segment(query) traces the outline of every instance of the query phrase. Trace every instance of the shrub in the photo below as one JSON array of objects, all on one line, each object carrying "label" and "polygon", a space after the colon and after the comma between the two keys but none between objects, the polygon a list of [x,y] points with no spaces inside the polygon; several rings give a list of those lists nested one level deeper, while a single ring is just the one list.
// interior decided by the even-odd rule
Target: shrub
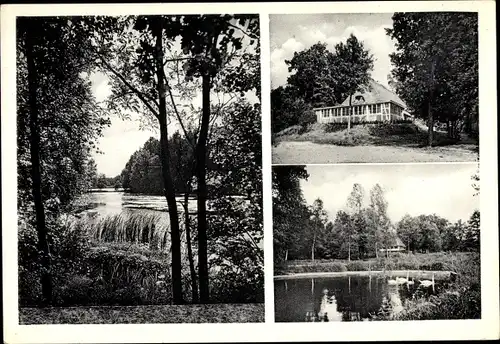
[{"label": "shrub", "polygon": [[[52,269],[51,270],[54,286],[60,285],[66,281],[68,277],[79,272],[83,263],[85,255],[88,250],[90,244],[88,236],[82,227],[73,227],[61,223],[55,219],[48,217],[46,225],[48,232],[48,239],[52,262]],[[24,219],[20,219],[18,227],[19,289],[19,303],[24,306],[40,304],[40,273],[41,267],[38,255],[38,239],[35,227]]]},{"label": "shrub", "polygon": [[333,261],[335,262],[310,262],[298,265],[288,265],[286,268],[286,272],[291,273],[296,273],[319,272],[344,272],[348,270],[345,263],[339,262]]},{"label": "shrub", "polygon": [[243,273],[237,268],[233,269],[221,269],[210,277],[210,285],[211,301],[217,303],[264,303],[264,274],[263,269],[253,269],[255,274]]},{"label": "shrub", "polygon": [[412,123],[407,121],[395,121],[391,123],[386,122],[375,125],[370,126],[370,134],[376,136],[380,136],[403,135],[413,135],[419,133],[418,127]]},{"label": "shrub", "polygon": [[312,109],[308,109],[310,110],[306,110],[300,115],[299,119],[298,124],[304,128],[305,128],[310,124],[316,123],[317,118]]},{"label": "shrub", "polygon": [[368,271],[369,269],[369,265],[367,262],[357,261],[352,261],[348,263],[347,263],[346,267],[348,271]]}]

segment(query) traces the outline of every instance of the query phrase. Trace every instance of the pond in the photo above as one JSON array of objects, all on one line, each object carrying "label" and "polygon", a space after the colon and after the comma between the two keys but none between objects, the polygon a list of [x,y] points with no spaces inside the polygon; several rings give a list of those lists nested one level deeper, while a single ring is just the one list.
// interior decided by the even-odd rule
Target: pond
[{"label": "pond", "polygon": [[420,285],[418,281],[414,281],[414,284],[406,284],[394,285],[390,284],[387,276],[354,276],[287,279],[274,281],[275,303],[275,322],[281,322],[370,321],[374,315],[389,315],[401,312],[404,308],[405,300],[415,298],[424,297],[438,293],[446,287],[445,282],[436,281],[434,286],[425,287]]}]

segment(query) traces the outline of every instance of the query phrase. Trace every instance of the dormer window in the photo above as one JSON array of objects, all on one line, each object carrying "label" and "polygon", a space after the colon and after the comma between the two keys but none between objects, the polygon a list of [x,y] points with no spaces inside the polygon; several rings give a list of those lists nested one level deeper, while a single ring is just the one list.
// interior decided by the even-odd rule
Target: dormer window
[{"label": "dormer window", "polygon": [[361,95],[357,95],[355,98],[355,102],[360,103],[360,102],[364,102],[365,100],[363,96]]}]

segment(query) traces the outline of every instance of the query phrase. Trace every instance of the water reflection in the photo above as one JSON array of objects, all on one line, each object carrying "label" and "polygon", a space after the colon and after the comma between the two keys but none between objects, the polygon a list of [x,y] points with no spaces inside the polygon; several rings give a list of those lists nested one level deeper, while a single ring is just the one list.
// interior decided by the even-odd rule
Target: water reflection
[{"label": "water reflection", "polygon": [[275,321],[280,322],[305,322],[370,321],[377,316],[386,316],[390,318],[404,310],[405,300],[429,295],[439,291],[440,286],[436,283],[436,289],[419,287],[419,283],[411,284],[389,285],[387,277],[377,275],[373,276],[353,276],[329,278],[299,279],[291,279],[279,281],[275,281]]}]

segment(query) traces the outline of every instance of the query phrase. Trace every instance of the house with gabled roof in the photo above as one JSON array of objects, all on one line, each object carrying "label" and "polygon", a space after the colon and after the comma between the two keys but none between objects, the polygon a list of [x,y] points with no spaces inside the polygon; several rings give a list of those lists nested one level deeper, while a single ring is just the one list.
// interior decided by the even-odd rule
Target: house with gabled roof
[{"label": "house with gabled roof", "polygon": [[[386,121],[412,119],[412,115],[406,111],[407,106],[403,100],[396,94],[384,86],[371,79],[367,88],[360,92],[356,92],[352,97],[352,106],[351,123]],[[313,109],[319,123],[347,123],[349,114],[349,96],[341,104],[334,106],[317,108]]]},{"label": "house with gabled roof", "polygon": [[392,238],[392,240],[388,243],[387,247],[379,249],[379,252],[390,252],[388,253],[395,252],[402,252],[406,250],[406,248],[404,244],[401,239],[397,236],[396,236]]}]

